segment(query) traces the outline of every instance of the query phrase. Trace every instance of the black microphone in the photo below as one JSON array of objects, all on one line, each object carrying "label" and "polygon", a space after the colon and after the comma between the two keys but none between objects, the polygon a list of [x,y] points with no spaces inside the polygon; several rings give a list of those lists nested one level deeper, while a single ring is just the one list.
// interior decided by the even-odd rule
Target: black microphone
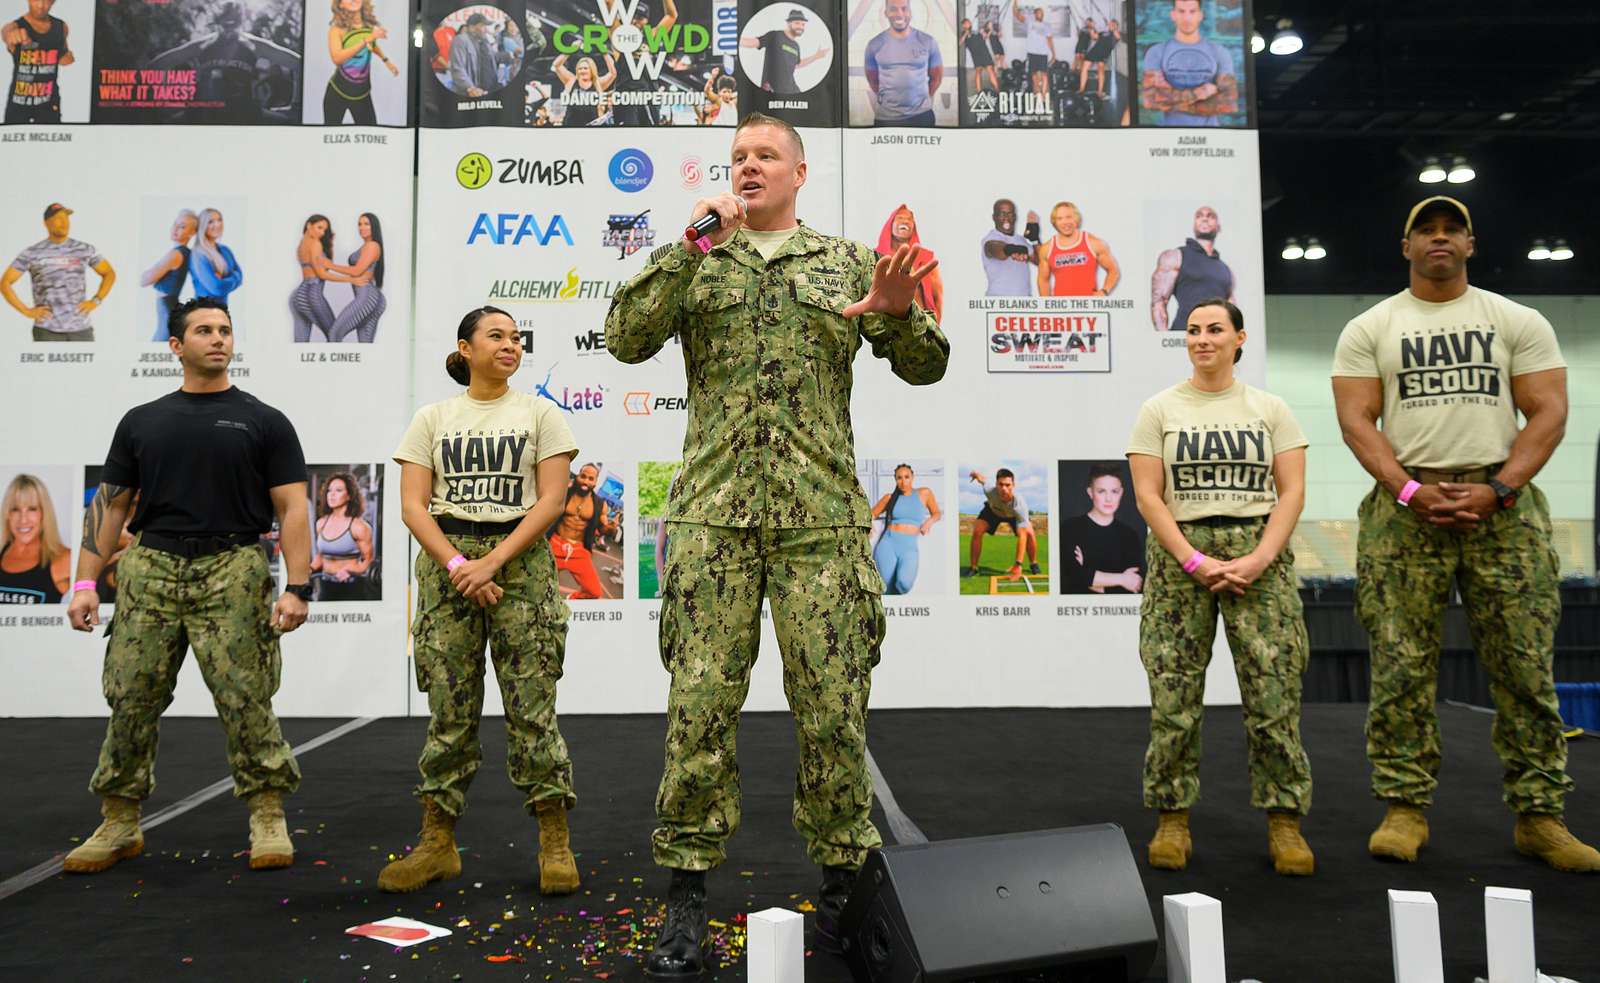
[{"label": "black microphone", "polygon": [[[721,224],[721,218],[716,212],[710,212],[694,222],[686,228],[684,238],[691,242],[696,242],[718,228]],[[744,206],[744,198],[735,195],[741,206]]]}]

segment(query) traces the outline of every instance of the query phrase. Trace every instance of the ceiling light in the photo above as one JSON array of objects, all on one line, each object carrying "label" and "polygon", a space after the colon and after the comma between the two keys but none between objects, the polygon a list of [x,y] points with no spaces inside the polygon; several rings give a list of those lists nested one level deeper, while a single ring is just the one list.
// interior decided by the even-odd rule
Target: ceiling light
[{"label": "ceiling light", "polygon": [[1269,48],[1271,54],[1281,56],[1291,55],[1300,51],[1304,46],[1303,41],[1299,34],[1293,30],[1291,19],[1283,18],[1277,22],[1278,31],[1272,39]]},{"label": "ceiling light", "polygon": [[1250,43],[1251,53],[1257,54],[1266,49],[1267,43],[1264,37],[1258,32],[1252,32]]},{"label": "ceiling light", "polygon": [[1303,255],[1305,259],[1313,261],[1324,259],[1327,254],[1327,250],[1320,243],[1316,237],[1312,237],[1308,239]]},{"label": "ceiling light", "polygon": [[422,28],[419,26],[414,28],[413,37],[413,43],[416,48],[422,48],[424,41],[424,33]]},{"label": "ceiling light", "polygon": [[1528,259],[1534,261],[1542,261],[1550,259],[1552,254],[1550,250],[1543,239],[1536,239],[1532,247],[1527,255]]},{"label": "ceiling light", "polygon": [[1461,184],[1470,182],[1476,178],[1476,172],[1464,158],[1459,156],[1455,158],[1447,177],[1448,182],[1454,184]]},{"label": "ceiling light", "polygon": [[1428,157],[1425,162],[1424,166],[1418,177],[1419,182],[1426,184],[1433,184],[1440,183],[1446,180],[1447,176],[1446,172],[1436,157]]},{"label": "ceiling light", "polygon": [[1305,251],[1296,239],[1290,239],[1286,243],[1281,253],[1281,257],[1285,260],[1294,261],[1301,259],[1305,255]]},{"label": "ceiling light", "polygon": [[1574,257],[1574,252],[1564,239],[1557,239],[1550,252],[1549,258],[1554,261],[1562,261],[1569,260]]},{"label": "ceiling light", "polygon": [[1501,112],[1497,117],[1497,120],[1501,122],[1508,122],[1516,118],[1517,113],[1512,111]]}]

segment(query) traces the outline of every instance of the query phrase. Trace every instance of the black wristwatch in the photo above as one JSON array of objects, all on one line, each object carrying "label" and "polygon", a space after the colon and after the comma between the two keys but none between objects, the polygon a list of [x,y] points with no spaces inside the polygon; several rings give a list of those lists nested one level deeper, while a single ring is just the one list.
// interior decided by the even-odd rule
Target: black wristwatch
[{"label": "black wristwatch", "polygon": [[284,593],[294,595],[302,601],[309,603],[312,599],[312,586],[308,583],[303,583],[299,584],[289,584],[285,586]]},{"label": "black wristwatch", "polygon": [[1499,499],[1500,507],[1504,510],[1510,510],[1516,505],[1520,491],[1501,482],[1496,478],[1492,477],[1487,480],[1489,485]]}]

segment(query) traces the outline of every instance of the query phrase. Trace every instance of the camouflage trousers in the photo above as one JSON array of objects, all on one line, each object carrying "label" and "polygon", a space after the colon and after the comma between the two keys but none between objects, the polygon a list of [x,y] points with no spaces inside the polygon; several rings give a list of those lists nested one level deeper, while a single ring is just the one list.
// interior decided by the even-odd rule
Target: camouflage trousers
[{"label": "camouflage trousers", "polygon": [[[569,608],[557,591],[553,557],[542,540],[537,540],[500,570],[494,580],[505,592],[498,604],[480,607],[453,588],[446,570],[424,551],[415,564],[419,603],[412,629],[417,685],[428,697],[431,718],[419,763],[421,779],[413,794],[434,799],[444,810],[458,817],[466,810],[466,793],[481,763],[479,730],[483,709],[486,643],[501,692],[507,731],[507,768],[512,785],[524,794],[530,814],[538,802],[561,801],[570,809],[575,805],[571,763],[555,717],[556,685],[562,675]],[[452,545],[469,559],[480,559],[505,538],[501,536],[451,536]]]},{"label": "camouflage trousers", "polygon": [[659,824],[652,836],[654,859],[660,866],[701,871],[720,864],[740,820],[740,794],[735,737],[759,644],[762,600],[768,597],[783,665],[783,687],[795,719],[799,756],[791,820],[806,841],[808,856],[816,864],[860,868],[867,850],[883,843],[870,818],[872,786],[866,763],[866,722],[871,670],[878,662],[886,625],[881,601],[882,581],[872,561],[865,529],[846,527],[781,529],[735,528],[671,522],[659,630],[661,661],[672,675],[664,771],[656,801]]},{"label": "camouflage trousers", "polygon": [[[1246,730],[1252,807],[1306,814],[1311,806],[1312,783],[1309,762],[1300,739],[1301,694],[1309,647],[1295,576],[1293,553],[1287,547],[1243,594],[1214,593],[1188,574],[1152,534],[1146,545],[1147,576],[1141,610],[1140,651],[1151,690],[1151,737],[1144,761],[1143,794],[1145,806],[1162,810],[1189,809],[1199,798],[1199,768],[1205,680],[1220,613],[1235,666]],[[1189,543],[1208,556],[1226,561],[1253,551],[1266,527],[1264,519],[1246,524],[1214,526],[1194,523],[1179,524]]]},{"label": "camouflage trousers", "polygon": [[1555,626],[1560,615],[1558,567],[1546,498],[1529,484],[1514,509],[1494,513],[1475,530],[1461,531],[1427,525],[1379,485],[1363,500],[1359,511],[1357,616],[1370,637],[1371,689],[1366,735],[1375,796],[1423,807],[1431,804],[1442,757],[1435,703],[1443,617],[1453,579],[1459,585],[1473,644],[1488,674],[1496,711],[1491,741],[1504,766],[1503,799],[1517,813],[1560,813],[1572,782],[1565,773],[1566,751],[1552,671]]},{"label": "camouflage trousers", "polygon": [[267,789],[291,794],[299,786],[300,772],[270,704],[280,682],[281,658],[277,631],[270,624],[272,585],[266,557],[255,545],[191,560],[134,543],[118,561],[119,588],[104,661],[103,691],[112,713],[89,790],[98,795],[144,800],[153,791],[160,716],[172,701],[180,667],[191,645],[223,726],[235,795],[242,798]]}]

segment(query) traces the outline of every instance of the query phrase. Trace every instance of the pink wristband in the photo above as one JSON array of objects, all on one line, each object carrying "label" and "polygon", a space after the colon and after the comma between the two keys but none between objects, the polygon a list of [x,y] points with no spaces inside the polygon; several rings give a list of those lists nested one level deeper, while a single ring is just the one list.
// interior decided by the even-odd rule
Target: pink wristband
[{"label": "pink wristband", "polygon": [[708,236],[702,236],[698,239],[693,241],[692,245],[699,249],[703,254],[708,253],[714,244]]},{"label": "pink wristband", "polygon": [[1415,480],[1409,480],[1403,487],[1396,500],[1399,505],[1408,506],[1411,499],[1417,490],[1422,487],[1421,483]]},{"label": "pink wristband", "polygon": [[1207,558],[1204,554],[1196,550],[1187,561],[1183,563],[1182,568],[1185,573],[1193,573]]},{"label": "pink wristband", "polygon": [[73,589],[74,593],[81,591],[97,591],[97,582],[93,580],[80,580],[73,583]]},{"label": "pink wristband", "polygon": [[447,572],[452,572],[461,565],[467,562],[467,558],[463,555],[458,553],[447,561],[446,566]]}]

